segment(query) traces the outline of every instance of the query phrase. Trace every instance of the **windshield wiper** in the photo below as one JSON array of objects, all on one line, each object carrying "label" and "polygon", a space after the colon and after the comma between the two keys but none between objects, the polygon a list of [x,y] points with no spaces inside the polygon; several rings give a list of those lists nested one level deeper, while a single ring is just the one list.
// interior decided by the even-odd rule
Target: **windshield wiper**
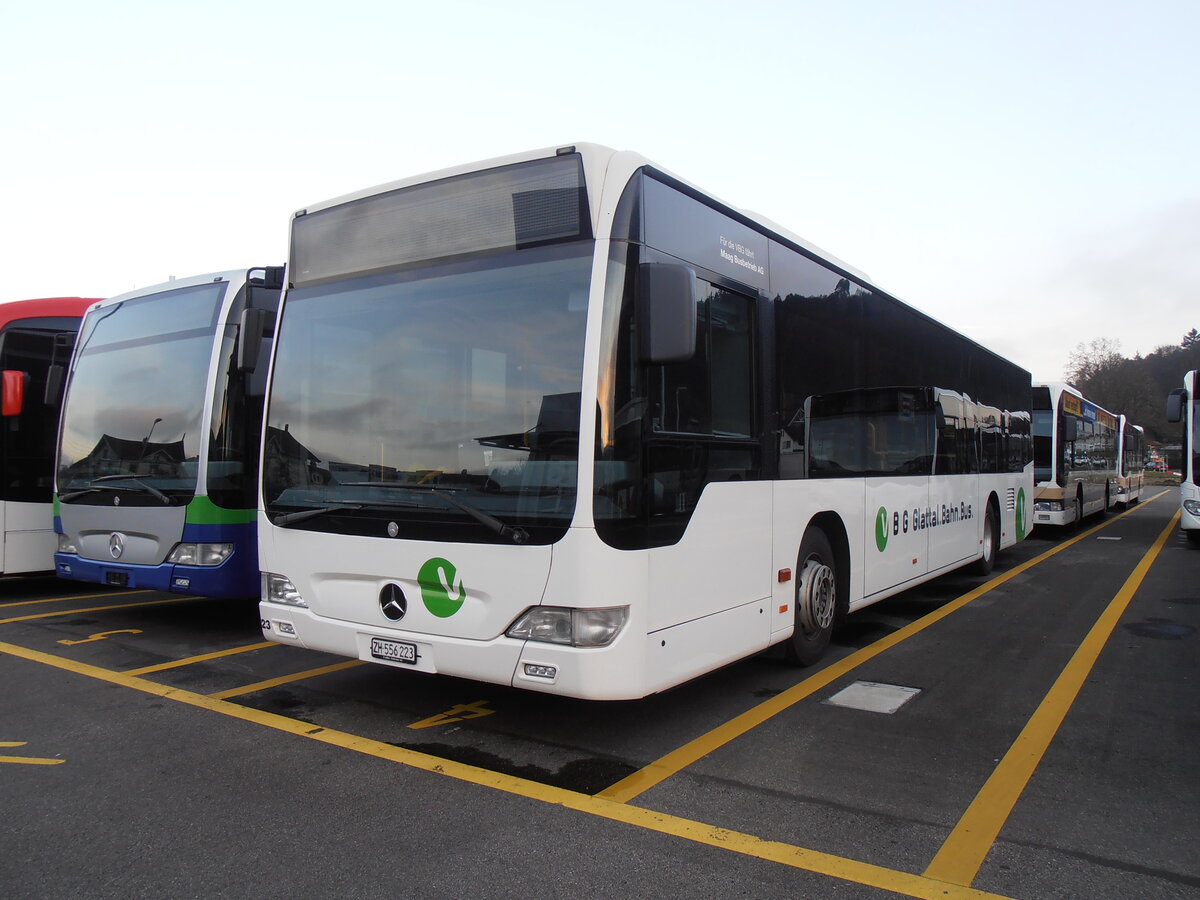
[{"label": "windshield wiper", "polygon": [[117,474],[97,477],[91,480],[88,487],[63,494],[59,496],[59,501],[68,501],[89,493],[98,492],[105,489],[95,486],[102,482],[121,480],[126,481],[132,481],[136,487],[111,487],[107,490],[134,491],[151,494],[165,505],[169,505],[171,501],[170,497],[157,488],[143,482],[133,475],[123,475]]},{"label": "windshield wiper", "polygon": [[528,531],[518,526],[510,526],[493,516],[454,497],[449,491],[461,489],[428,484],[412,484],[376,481],[344,483],[351,486],[378,487],[434,494],[451,505],[466,513],[501,537],[506,537],[516,544],[525,544],[529,539]]},{"label": "windshield wiper", "polygon": [[272,521],[274,525],[281,526],[319,516],[328,513],[346,510],[359,510],[370,507],[399,508],[414,508],[415,504],[395,502],[390,502],[343,500],[326,501],[331,505],[280,514]]},{"label": "windshield wiper", "polygon": [[360,505],[336,505],[306,509],[278,515],[272,522],[275,526],[281,526],[319,516],[327,513],[349,509],[362,509]]}]

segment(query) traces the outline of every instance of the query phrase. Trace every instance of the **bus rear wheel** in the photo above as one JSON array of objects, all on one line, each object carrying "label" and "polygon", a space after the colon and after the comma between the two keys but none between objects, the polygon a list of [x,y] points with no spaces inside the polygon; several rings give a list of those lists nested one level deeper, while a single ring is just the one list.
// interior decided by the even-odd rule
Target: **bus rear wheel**
[{"label": "bus rear wheel", "polygon": [[795,628],[792,637],[786,642],[784,650],[786,659],[795,665],[806,666],[814,664],[823,656],[830,642],[837,605],[838,587],[835,558],[827,536],[821,530],[810,530],[803,539],[798,557],[797,568],[798,575],[795,598]]},{"label": "bus rear wheel", "polygon": [[972,571],[978,575],[988,575],[994,567],[999,545],[999,527],[998,514],[994,503],[988,502],[982,539],[982,556],[972,565]]}]

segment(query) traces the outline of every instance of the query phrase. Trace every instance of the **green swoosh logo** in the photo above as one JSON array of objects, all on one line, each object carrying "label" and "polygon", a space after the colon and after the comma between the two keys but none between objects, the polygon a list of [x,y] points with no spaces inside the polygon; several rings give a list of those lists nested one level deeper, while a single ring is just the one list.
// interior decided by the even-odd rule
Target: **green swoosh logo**
[{"label": "green swoosh logo", "polygon": [[1017,539],[1021,540],[1025,538],[1027,530],[1026,513],[1026,496],[1023,488],[1018,490],[1016,509],[1016,525]]},{"label": "green swoosh logo", "polygon": [[447,618],[455,614],[462,607],[467,595],[463,581],[459,580],[455,598],[449,595],[457,573],[455,566],[444,558],[435,557],[426,561],[421,567],[418,573],[418,580],[424,605],[432,615],[442,618]]},{"label": "green swoosh logo", "polygon": [[875,538],[878,550],[882,553],[885,549],[888,541],[888,514],[887,509],[881,506],[877,514],[875,524]]}]

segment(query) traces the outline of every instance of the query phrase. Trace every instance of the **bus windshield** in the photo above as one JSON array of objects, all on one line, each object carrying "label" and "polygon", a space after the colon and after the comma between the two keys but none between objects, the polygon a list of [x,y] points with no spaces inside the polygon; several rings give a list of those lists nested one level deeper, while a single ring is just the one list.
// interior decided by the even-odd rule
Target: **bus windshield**
[{"label": "bus windshield", "polygon": [[[1193,387],[1193,394],[1191,414],[1190,418],[1191,424],[1191,434],[1183,452],[1190,450],[1192,455],[1191,476],[1194,484],[1200,485],[1200,398],[1194,397],[1195,387]],[[1194,381],[1200,381],[1200,376],[1194,376]]]},{"label": "bus windshield", "polygon": [[109,503],[112,491],[121,491],[121,503],[156,505],[165,501],[185,502],[195,493],[200,449],[208,434],[202,417],[214,332],[227,283],[216,282],[135,298],[97,311],[85,320],[74,370],[65,405],[60,439],[58,489],[62,502]]},{"label": "bus windshield", "polygon": [[550,543],[563,535],[574,511],[578,447],[579,399],[592,242],[580,241],[435,264],[292,289],[279,334],[266,425],[263,477],[267,515],[277,524],[315,530],[481,542],[505,540],[485,519],[520,529],[532,543]]},{"label": "bus windshield", "polygon": [[1032,423],[1034,439],[1035,479],[1037,483],[1049,482],[1054,477],[1053,456],[1053,412],[1046,410],[1034,410],[1032,414]]}]

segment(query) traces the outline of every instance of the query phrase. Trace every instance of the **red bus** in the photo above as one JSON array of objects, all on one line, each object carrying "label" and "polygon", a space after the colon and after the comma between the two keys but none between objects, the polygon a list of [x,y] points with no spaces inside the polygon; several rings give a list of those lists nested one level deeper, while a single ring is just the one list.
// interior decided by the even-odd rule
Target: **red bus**
[{"label": "red bus", "polygon": [[95,299],[70,297],[21,300],[0,303],[0,369],[2,373],[2,420],[0,434],[0,576],[52,570],[55,541],[52,506],[53,466],[59,410],[63,387],[62,375],[68,363],[82,316]]}]

